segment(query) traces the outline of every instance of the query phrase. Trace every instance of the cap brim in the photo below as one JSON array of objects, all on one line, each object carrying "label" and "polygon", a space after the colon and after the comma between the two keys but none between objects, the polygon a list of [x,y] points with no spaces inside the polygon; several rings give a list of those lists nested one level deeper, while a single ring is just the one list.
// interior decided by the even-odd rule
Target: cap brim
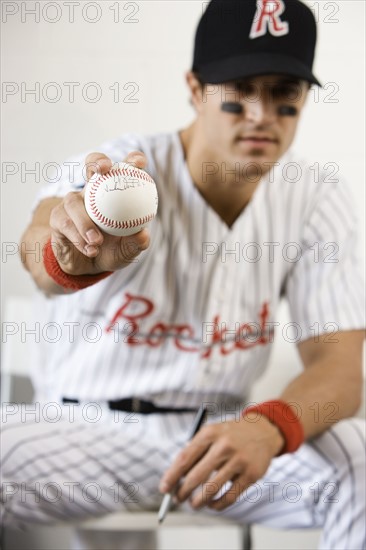
[{"label": "cap brim", "polygon": [[308,67],[295,58],[278,54],[258,53],[238,56],[211,63],[197,69],[192,69],[197,72],[204,83],[219,84],[248,77],[261,76],[268,74],[280,74],[294,77],[308,81],[310,83],[321,86],[320,82],[313,74]]}]

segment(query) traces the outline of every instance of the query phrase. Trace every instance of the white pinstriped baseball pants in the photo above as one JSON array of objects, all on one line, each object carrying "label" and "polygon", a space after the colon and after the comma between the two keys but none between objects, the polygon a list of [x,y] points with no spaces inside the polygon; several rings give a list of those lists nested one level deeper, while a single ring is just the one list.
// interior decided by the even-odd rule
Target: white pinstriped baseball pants
[{"label": "white pinstriped baseball pants", "polygon": [[[159,480],[187,439],[195,413],[152,415],[130,414],[83,406],[40,406],[39,410],[3,404],[1,446],[2,478],[1,483],[2,518],[5,526],[26,527],[27,522],[49,524],[53,522],[83,519],[119,510],[158,509],[162,498],[158,490]],[[358,550],[365,548],[365,444],[364,421],[352,418],[332,425],[326,433],[304,445],[295,453],[282,456],[273,460],[265,476],[241,495],[235,503],[220,513],[204,507],[201,512],[228,517],[242,524],[257,523],[278,528],[323,528],[320,548]],[[221,417],[209,416],[208,422],[220,422]],[[187,511],[193,511],[186,501],[181,507]]]}]

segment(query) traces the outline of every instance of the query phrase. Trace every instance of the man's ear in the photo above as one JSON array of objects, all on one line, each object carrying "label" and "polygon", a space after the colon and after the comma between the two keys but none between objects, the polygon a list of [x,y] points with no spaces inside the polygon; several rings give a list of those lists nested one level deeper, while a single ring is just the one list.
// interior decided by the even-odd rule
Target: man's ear
[{"label": "man's ear", "polygon": [[200,113],[202,109],[203,85],[192,71],[186,71],[185,78],[191,94],[190,102],[195,109],[197,113]]}]

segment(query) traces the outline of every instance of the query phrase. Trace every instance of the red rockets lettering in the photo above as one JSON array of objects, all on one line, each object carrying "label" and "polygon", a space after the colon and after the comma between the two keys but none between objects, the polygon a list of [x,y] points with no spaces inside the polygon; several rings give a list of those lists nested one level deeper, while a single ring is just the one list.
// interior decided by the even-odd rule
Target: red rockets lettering
[{"label": "red rockets lettering", "polygon": [[285,5],[283,0],[258,0],[257,4],[257,8],[251,29],[249,38],[254,39],[264,35],[268,32],[274,36],[282,36],[289,33],[289,26],[288,22],[280,20],[280,15],[285,11]]},{"label": "red rockets lettering", "polygon": [[[161,322],[159,322],[152,326],[142,338],[140,332],[140,325],[139,321],[148,317],[154,309],[154,305],[152,301],[144,297],[138,296],[134,296],[125,292],[126,300],[122,307],[118,309],[112,320],[107,328],[107,332],[111,331],[119,320],[124,320],[128,322],[129,326],[129,334],[125,342],[130,345],[147,345],[151,347],[157,347],[163,343],[166,339],[168,334],[173,336],[176,347],[182,351],[198,351],[198,348],[186,346],[181,341],[182,337],[192,339],[195,333],[190,325],[171,325]],[[128,307],[132,309],[137,308],[137,313],[132,314],[128,312]]]},{"label": "red rockets lettering", "polygon": [[203,323],[203,332],[197,337],[194,328],[188,324],[171,324],[160,321],[149,327],[146,327],[146,322],[154,309],[153,301],[145,297],[125,293],[125,302],[117,311],[108,325],[106,331],[111,332],[122,326],[124,330],[128,327],[128,335],[125,340],[128,345],[133,346],[145,345],[153,348],[163,345],[167,339],[171,339],[178,350],[185,352],[200,352],[202,358],[209,359],[216,348],[221,355],[227,355],[237,350],[247,350],[258,345],[264,345],[270,342],[268,331],[269,308],[268,303],[264,303],[259,313],[259,322],[253,323],[236,324],[235,331],[226,327],[226,323],[220,321],[220,316],[216,315],[211,323]]}]

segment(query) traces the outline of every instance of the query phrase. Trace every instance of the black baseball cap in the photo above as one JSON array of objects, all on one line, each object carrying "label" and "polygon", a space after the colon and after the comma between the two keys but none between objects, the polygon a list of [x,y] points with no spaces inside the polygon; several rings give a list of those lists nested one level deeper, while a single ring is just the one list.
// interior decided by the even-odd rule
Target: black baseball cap
[{"label": "black baseball cap", "polygon": [[201,18],[196,31],[192,71],[197,74],[202,82],[216,84],[253,76],[259,76],[267,74],[280,74],[295,77],[322,86],[312,72],[317,34],[316,23],[312,11],[299,0],[211,0]]}]

